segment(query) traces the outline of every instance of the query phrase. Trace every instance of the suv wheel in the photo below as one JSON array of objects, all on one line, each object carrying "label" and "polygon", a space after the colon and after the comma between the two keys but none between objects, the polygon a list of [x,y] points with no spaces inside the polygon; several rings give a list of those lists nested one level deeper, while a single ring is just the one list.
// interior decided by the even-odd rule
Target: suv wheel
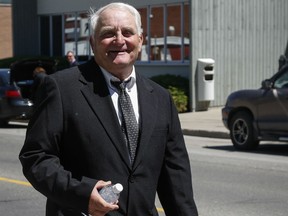
[{"label": "suv wheel", "polygon": [[241,150],[247,150],[256,149],[259,144],[259,140],[254,139],[254,132],[252,122],[253,121],[251,115],[246,112],[242,111],[237,113],[232,117],[231,122],[229,127],[230,133],[230,137],[232,141],[235,148]]}]

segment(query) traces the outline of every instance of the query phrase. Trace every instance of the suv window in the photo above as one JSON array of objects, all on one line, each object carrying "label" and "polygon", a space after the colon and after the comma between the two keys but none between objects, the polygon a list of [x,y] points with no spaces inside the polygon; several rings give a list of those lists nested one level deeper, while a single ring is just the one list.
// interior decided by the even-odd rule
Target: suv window
[{"label": "suv window", "polygon": [[279,77],[279,78],[275,80],[274,87],[277,88],[288,88],[288,72],[287,72],[283,74]]}]

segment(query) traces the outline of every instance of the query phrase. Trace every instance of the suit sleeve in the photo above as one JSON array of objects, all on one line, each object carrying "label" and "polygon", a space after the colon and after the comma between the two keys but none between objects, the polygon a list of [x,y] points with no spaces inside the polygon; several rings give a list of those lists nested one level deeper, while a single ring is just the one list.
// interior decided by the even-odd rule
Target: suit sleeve
[{"label": "suit sleeve", "polygon": [[198,214],[193,195],[191,169],[189,159],[185,144],[177,111],[175,106],[170,96],[170,114],[170,123],[164,162],[161,174],[159,179],[157,192],[162,205],[165,211],[166,216],[197,216]]},{"label": "suit sleeve", "polygon": [[83,212],[87,212],[88,205],[91,192],[97,181],[86,177],[79,179],[73,178],[71,172],[65,170],[61,164],[60,156],[61,152],[60,152],[64,121],[63,120],[63,110],[60,92],[56,82],[52,77],[48,76],[42,81],[46,83],[39,89],[41,97],[39,100],[39,104],[35,110],[33,116],[30,121],[27,129],[26,138],[23,147],[20,152],[19,157],[23,168],[23,172],[25,176],[35,189],[44,195],[50,200],[65,208]]}]

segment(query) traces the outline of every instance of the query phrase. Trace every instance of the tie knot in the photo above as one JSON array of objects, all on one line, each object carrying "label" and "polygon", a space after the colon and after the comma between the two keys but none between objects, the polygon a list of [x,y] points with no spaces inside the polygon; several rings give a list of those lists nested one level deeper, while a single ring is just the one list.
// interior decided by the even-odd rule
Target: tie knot
[{"label": "tie knot", "polygon": [[114,81],[112,80],[110,81],[112,85],[116,88],[121,91],[125,90],[127,84],[131,81],[131,76],[128,80],[124,81]]}]

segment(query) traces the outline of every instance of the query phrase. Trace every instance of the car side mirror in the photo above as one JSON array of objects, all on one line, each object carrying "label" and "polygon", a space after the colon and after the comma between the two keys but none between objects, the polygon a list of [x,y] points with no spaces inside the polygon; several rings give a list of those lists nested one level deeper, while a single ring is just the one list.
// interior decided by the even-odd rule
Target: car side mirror
[{"label": "car side mirror", "polygon": [[269,79],[265,79],[267,80],[263,80],[262,83],[262,88],[264,89],[268,89],[272,88],[273,84],[271,80]]}]

